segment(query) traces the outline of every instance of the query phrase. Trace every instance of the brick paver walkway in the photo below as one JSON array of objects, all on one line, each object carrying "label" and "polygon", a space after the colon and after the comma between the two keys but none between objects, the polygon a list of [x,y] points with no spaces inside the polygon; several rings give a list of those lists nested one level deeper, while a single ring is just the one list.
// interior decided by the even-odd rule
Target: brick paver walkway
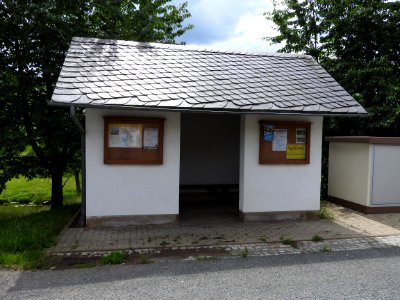
[{"label": "brick paver walkway", "polygon": [[334,216],[334,222],[338,224],[367,236],[379,236],[396,235],[400,234],[400,214],[385,214],[367,215],[336,205],[330,204],[329,207]]},{"label": "brick paver walkway", "polygon": [[[218,222],[214,221],[199,223],[184,222],[180,224],[156,226],[133,226],[92,229],[86,228],[68,228],[63,231],[59,238],[57,245],[50,249],[49,253],[77,253],[100,252],[116,250],[143,251],[156,251],[161,248],[182,249],[204,247],[218,247],[233,252],[243,250],[245,246],[249,251],[250,255],[290,253],[303,253],[330,249],[334,251],[344,249],[361,249],[375,247],[400,246],[400,214],[365,215],[333,204],[329,204],[329,209],[334,216],[334,220],[302,221],[261,222],[251,222],[245,223],[232,219],[228,219]],[[298,242],[296,248],[280,243],[283,236]],[[325,241],[317,243],[310,240],[317,234]]]}]

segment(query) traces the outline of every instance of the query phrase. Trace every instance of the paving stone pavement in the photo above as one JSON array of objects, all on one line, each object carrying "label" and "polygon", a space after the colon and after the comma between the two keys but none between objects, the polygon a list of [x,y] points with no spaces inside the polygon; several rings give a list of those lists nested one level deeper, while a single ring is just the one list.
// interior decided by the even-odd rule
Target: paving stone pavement
[{"label": "paving stone pavement", "polygon": [[[300,221],[261,222],[249,222],[243,223],[235,219],[230,219],[215,221],[211,219],[207,222],[186,222],[171,225],[114,227],[93,229],[87,228],[66,228],[61,234],[56,245],[48,251],[50,255],[69,255],[73,254],[88,255],[101,255],[116,250],[122,250],[128,253],[147,253],[156,252],[166,248],[176,250],[217,248],[225,250],[234,255],[239,255],[248,250],[249,256],[305,253],[323,251],[334,251],[389,247],[400,247],[400,214],[365,215],[330,203],[327,208],[334,216],[334,220]],[[292,240],[294,245],[283,245],[283,239]],[[313,237],[319,235],[324,241],[316,242],[312,241]]]}]

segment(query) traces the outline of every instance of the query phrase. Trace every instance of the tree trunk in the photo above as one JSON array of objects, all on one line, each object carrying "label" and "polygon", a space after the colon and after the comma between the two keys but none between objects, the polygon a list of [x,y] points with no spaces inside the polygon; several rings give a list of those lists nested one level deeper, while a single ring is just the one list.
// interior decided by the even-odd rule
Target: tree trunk
[{"label": "tree trunk", "polygon": [[76,188],[76,192],[77,194],[81,194],[81,189],[80,178],[80,174],[79,170],[75,170],[74,173]]},{"label": "tree trunk", "polygon": [[52,175],[51,173],[52,183],[51,206],[51,209],[57,209],[62,207],[63,203],[63,186],[62,177],[63,173],[57,170],[53,170]]}]

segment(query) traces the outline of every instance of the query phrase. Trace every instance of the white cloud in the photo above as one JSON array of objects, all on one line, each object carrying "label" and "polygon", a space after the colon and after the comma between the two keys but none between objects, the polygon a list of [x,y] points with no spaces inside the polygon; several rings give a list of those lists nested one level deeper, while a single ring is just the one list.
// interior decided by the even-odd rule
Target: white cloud
[{"label": "white cloud", "polygon": [[275,52],[281,47],[276,45],[271,46],[268,41],[263,40],[264,37],[277,35],[277,31],[273,29],[273,23],[265,19],[266,18],[262,15],[265,10],[259,9],[251,13],[240,16],[235,28],[233,34],[225,38],[214,42],[206,46],[209,48],[224,50],[231,50],[253,52]]},{"label": "white cloud", "polygon": [[206,48],[225,50],[230,50],[256,52],[274,52],[280,48],[280,46],[270,46],[269,42],[262,39],[264,37],[277,35],[277,32],[273,28],[273,23],[265,19],[263,14],[272,9],[272,1],[264,0],[242,1],[244,0],[188,0],[189,5],[188,8],[193,17],[187,21],[195,26],[193,30],[188,32],[178,40],[186,41],[188,45],[194,45]]}]

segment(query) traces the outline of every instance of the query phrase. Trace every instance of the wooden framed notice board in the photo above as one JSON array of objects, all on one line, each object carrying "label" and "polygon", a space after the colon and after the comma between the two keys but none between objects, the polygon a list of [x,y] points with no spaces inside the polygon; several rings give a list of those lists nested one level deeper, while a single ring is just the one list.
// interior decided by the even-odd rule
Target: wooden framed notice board
[{"label": "wooden framed notice board", "polygon": [[310,158],[310,134],[311,122],[281,121],[276,121],[260,120],[260,127],[259,164],[309,164]]},{"label": "wooden framed notice board", "polygon": [[121,117],[104,117],[104,164],[163,164],[163,137],[164,119],[160,118],[151,118],[145,119],[141,118]]}]

